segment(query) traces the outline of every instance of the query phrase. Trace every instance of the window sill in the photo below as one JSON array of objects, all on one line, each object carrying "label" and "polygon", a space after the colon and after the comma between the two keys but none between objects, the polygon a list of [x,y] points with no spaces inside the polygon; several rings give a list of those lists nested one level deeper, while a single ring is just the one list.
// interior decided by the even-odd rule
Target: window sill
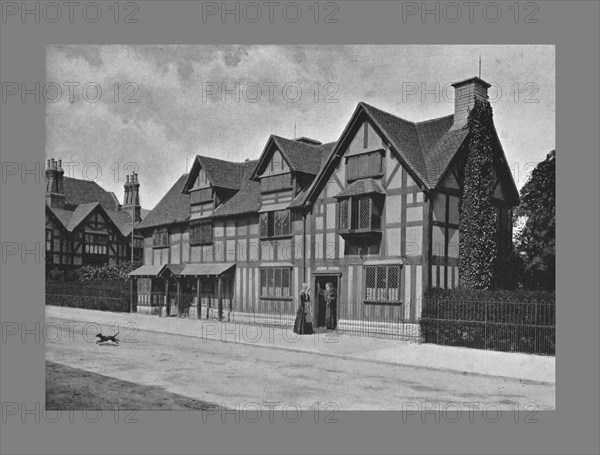
[{"label": "window sill", "polygon": [[387,301],[369,300],[365,300],[362,302],[366,305],[380,305],[395,306],[399,306],[403,304],[403,301],[399,300],[395,301]]},{"label": "window sill", "polygon": [[292,186],[288,186],[284,187],[275,189],[261,189],[260,192],[262,194],[266,194],[275,193],[283,191],[293,190],[294,187]]},{"label": "window sill", "polygon": [[160,249],[167,248],[171,245],[153,245],[153,249]]},{"label": "window sill", "polygon": [[260,240],[267,241],[271,240],[290,239],[293,237],[293,234],[288,234],[284,235],[268,237],[261,237]]},{"label": "window sill", "polygon": [[260,300],[273,301],[293,301],[293,297],[284,297],[266,296],[262,296],[261,295]]},{"label": "window sill", "polygon": [[210,246],[214,245],[214,242],[209,242],[211,243],[190,243],[191,248],[192,247],[197,246]]},{"label": "window sill", "polygon": [[349,230],[338,231],[339,235],[345,238],[356,238],[358,239],[371,236],[382,236],[382,229],[353,229]]}]

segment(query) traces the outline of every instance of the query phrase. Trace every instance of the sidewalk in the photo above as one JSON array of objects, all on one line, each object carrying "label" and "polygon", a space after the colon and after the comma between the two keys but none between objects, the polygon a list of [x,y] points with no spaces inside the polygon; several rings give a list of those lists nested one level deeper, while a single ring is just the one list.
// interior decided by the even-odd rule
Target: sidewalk
[{"label": "sidewalk", "polygon": [[[405,366],[453,371],[481,375],[486,375],[555,384],[555,357],[489,351],[424,344],[414,344],[402,341],[363,337],[329,332],[298,336],[291,329],[207,320],[197,320],[182,318],[164,318],[134,313],[115,313],[64,307],[46,306],[46,321],[54,319],[123,327],[128,323],[132,324],[140,330],[175,334],[199,338],[202,342],[215,341],[241,343],[274,349],[284,349],[346,358],[395,364]],[[130,328],[127,334],[134,339],[135,335]],[[123,339],[125,330],[121,330],[121,339]]]}]

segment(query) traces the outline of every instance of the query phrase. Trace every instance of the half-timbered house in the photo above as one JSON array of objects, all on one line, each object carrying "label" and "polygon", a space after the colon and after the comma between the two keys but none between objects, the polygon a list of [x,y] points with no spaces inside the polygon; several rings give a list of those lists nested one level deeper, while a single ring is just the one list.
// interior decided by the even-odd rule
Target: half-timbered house
[{"label": "half-timbered house", "polygon": [[[325,310],[321,296],[326,283],[331,283],[337,298],[337,318],[340,325],[419,320],[422,296],[427,287],[454,288],[458,283],[459,209],[469,131],[467,124],[468,111],[476,99],[487,99],[488,83],[476,77],[453,84],[456,93],[454,114],[422,122],[411,122],[362,102],[358,104],[337,142],[324,144],[306,137],[292,140],[271,135],[257,161],[230,163],[198,156],[189,174],[183,175],[139,227],[145,236],[145,265],[131,275],[138,278],[138,310],[154,313],[204,315],[203,309],[217,308],[219,319],[232,313],[251,315],[293,313],[303,281],[311,285],[317,325],[324,325]],[[494,147],[495,179],[493,199],[498,215],[498,241],[500,256],[511,253],[512,208],[518,203],[518,192],[497,134]]]},{"label": "half-timbered house", "polygon": [[[70,272],[82,266],[89,265],[102,266],[131,261],[132,231],[141,220],[142,211],[139,199],[139,183],[136,175],[128,176],[124,185],[125,191],[124,205],[120,204],[114,193],[105,191],[94,181],[64,177],[61,160],[48,159],[46,169],[46,219],[45,240],[46,270],[49,278],[68,278]],[[134,231],[133,242],[133,259],[141,259],[143,252],[143,236]]]}]

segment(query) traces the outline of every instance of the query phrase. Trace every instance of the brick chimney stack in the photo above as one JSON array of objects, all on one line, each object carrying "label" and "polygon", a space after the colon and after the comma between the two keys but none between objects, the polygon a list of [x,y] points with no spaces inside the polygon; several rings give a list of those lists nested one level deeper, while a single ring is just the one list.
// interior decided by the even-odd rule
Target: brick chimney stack
[{"label": "brick chimney stack", "polygon": [[141,221],[141,208],[139,194],[139,187],[138,174],[132,173],[131,175],[127,175],[124,185],[124,201],[121,210],[133,215],[136,222]]},{"label": "brick chimney stack", "polygon": [[47,186],[45,195],[46,203],[49,207],[63,209],[65,208],[65,199],[63,179],[64,173],[62,166],[62,160],[55,161],[54,158],[47,159],[47,161],[45,173]]},{"label": "brick chimney stack", "polygon": [[454,123],[451,129],[463,128],[467,123],[469,112],[474,106],[475,99],[488,99],[488,89],[492,85],[475,76],[474,77],[452,84],[455,90],[455,102]]}]

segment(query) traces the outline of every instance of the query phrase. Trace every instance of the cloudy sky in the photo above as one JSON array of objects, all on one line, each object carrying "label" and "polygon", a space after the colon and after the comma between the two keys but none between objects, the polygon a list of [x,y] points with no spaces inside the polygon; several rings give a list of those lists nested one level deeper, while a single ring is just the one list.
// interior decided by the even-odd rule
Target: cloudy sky
[{"label": "cloudy sky", "polygon": [[[46,133],[46,155],[69,163],[67,175],[95,180],[122,200],[127,163],[138,165],[142,206],[151,209],[186,169],[196,154],[237,161],[258,158],[270,134],[293,138],[295,123],[297,134],[328,142],[338,138],[360,100],[411,121],[421,121],[453,113],[453,90],[448,84],[477,75],[479,55],[482,59],[481,77],[494,85],[488,92],[493,103],[495,123],[518,187],[522,186],[534,163],[542,160],[555,146],[555,51],[554,46],[268,46],[69,46],[47,47],[47,88]],[[62,94],[54,90],[55,83],[63,88]],[[73,98],[69,96],[69,86],[73,87]]]}]

